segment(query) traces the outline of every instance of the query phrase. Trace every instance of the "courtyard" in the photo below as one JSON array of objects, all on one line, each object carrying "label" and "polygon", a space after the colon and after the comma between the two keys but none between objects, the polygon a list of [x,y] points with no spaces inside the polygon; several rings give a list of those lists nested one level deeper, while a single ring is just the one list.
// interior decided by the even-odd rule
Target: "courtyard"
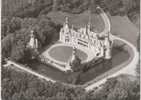
[{"label": "courtyard", "polygon": [[[71,58],[73,50],[73,46],[68,44],[61,43],[57,43],[51,46],[42,53],[41,55],[48,59],[49,59],[54,62],[62,65],[66,65]],[[82,63],[89,61],[93,59],[93,52],[87,48],[79,46],[77,46],[76,51],[76,55],[81,59]]]},{"label": "courtyard", "polygon": [[[74,49],[70,46],[58,46],[54,47],[48,52],[50,56],[56,60],[66,63],[68,62],[68,61],[71,57],[73,50]],[[87,58],[87,54],[82,51],[78,49],[76,51],[76,55],[78,55],[82,61],[86,60]]]}]

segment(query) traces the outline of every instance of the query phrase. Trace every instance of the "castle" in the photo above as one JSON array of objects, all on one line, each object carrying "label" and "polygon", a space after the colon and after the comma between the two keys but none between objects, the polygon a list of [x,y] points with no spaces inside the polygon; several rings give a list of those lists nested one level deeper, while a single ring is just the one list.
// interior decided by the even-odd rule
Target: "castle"
[{"label": "castle", "polygon": [[109,32],[101,35],[100,33],[96,33],[92,31],[91,30],[91,25],[90,20],[86,26],[77,30],[74,30],[73,25],[70,29],[68,21],[68,17],[66,17],[66,20],[63,26],[60,31],[60,35],[59,40],[60,41],[67,44],[74,46],[77,48],[78,46],[81,47],[87,48],[93,52],[92,56],[93,55],[95,57],[102,57],[106,59],[111,59],[111,54],[112,40],[110,38],[111,33]]},{"label": "castle", "polygon": [[[43,57],[43,61],[46,63],[49,63],[53,65],[55,67],[63,71],[71,70],[71,66],[72,64],[75,60],[77,58],[81,60],[77,53],[76,54],[77,49],[81,49],[82,51],[86,51],[89,56],[90,59],[87,59],[86,62],[90,61],[93,59],[97,59],[101,58],[109,60],[113,56],[111,55],[112,49],[112,43],[113,45],[112,35],[110,32],[110,23],[108,18],[104,12],[99,8],[98,9],[103,12],[101,13],[100,14],[104,21],[105,27],[104,31],[103,31],[100,33],[93,32],[91,28],[92,28],[91,22],[90,19],[86,26],[79,29],[74,29],[72,24],[72,27],[69,26],[69,24],[68,17],[66,17],[65,21],[62,28],[60,29],[59,36],[59,40],[57,41],[61,41],[59,43],[71,46],[72,48],[73,46],[73,51],[71,56],[65,64],[61,62],[56,61],[50,58],[48,53],[45,55],[41,56],[41,60]],[[31,31],[30,40],[28,44],[28,47],[32,49],[34,49],[34,51],[37,51],[38,47],[38,41],[36,37],[35,36],[34,31]],[[82,62],[80,63],[85,63],[83,62]]]}]

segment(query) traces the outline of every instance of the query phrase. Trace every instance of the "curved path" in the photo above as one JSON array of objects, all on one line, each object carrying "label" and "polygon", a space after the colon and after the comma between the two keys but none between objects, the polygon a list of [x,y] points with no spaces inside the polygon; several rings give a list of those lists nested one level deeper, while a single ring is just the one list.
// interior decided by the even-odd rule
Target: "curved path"
[{"label": "curved path", "polygon": [[[119,40],[123,42],[132,48],[132,55],[129,55],[133,57],[130,57],[131,61],[130,63],[125,66],[124,64],[125,67],[120,70],[119,70],[116,72],[110,75],[108,75],[103,79],[99,80],[98,82],[94,82],[94,83],[90,85],[85,88],[87,91],[90,90],[91,90],[95,87],[97,87],[105,82],[106,82],[107,79],[111,77],[117,76],[121,74],[128,74],[135,75],[136,73],[135,71],[136,67],[137,62],[138,64],[139,55],[137,50],[136,47],[129,42],[123,39],[113,35],[110,37],[114,40]],[[110,27],[111,29],[110,22],[110,21],[108,17],[104,11],[99,7],[98,8],[101,12],[101,14],[100,14],[103,19],[105,26],[104,31],[99,34],[103,34],[109,32],[110,32]],[[123,66],[122,64],[121,66]]]},{"label": "curved path", "polygon": [[[139,55],[137,50],[136,47],[129,42],[125,40],[115,36],[113,36],[114,39],[119,40],[125,43],[132,48],[132,55],[131,56],[133,57],[130,58],[131,60],[132,61],[120,70],[110,75],[108,75],[103,79],[99,80],[98,82],[94,82],[94,83],[90,85],[85,88],[87,91],[91,90],[95,87],[97,87],[105,82],[106,82],[106,81],[108,78],[117,76],[121,74],[128,74],[136,76],[134,75],[136,75],[136,71],[135,71],[137,63],[138,63]],[[122,66],[121,64],[120,66]]]},{"label": "curved path", "polygon": [[16,63],[14,61],[8,60],[7,59],[7,64],[5,65],[8,65],[3,67],[9,67],[9,65],[13,65],[13,67],[15,67],[29,73],[38,77],[47,81],[50,81],[54,83],[55,82],[57,82],[48,77],[42,75],[34,71],[33,71],[27,67],[24,66]]}]

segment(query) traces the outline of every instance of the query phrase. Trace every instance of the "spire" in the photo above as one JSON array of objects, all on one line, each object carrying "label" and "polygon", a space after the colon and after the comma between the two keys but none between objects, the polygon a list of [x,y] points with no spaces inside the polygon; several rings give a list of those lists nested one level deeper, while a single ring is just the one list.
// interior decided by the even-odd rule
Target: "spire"
[{"label": "spire", "polygon": [[105,39],[105,49],[106,47],[105,52],[105,59],[111,59],[111,46],[110,41],[107,36]]},{"label": "spire", "polygon": [[69,28],[68,23],[68,17],[65,17],[65,21],[64,26],[65,31],[67,32]]},{"label": "spire", "polygon": [[34,31],[32,29],[30,32],[30,39],[28,45],[29,47],[33,49],[37,49],[38,47],[38,41],[35,36],[34,33]]},{"label": "spire", "polygon": [[91,12],[89,8],[88,13],[89,17],[88,24],[88,30],[90,30],[91,26]]},{"label": "spire", "polygon": [[65,24],[68,24],[68,17],[66,17],[65,20]]},{"label": "spire", "polygon": [[31,31],[30,34],[31,32],[30,37],[33,38],[34,36],[34,31],[32,29]]},{"label": "spire", "polygon": [[73,30],[74,32],[73,24],[71,27],[71,35],[74,36]]}]

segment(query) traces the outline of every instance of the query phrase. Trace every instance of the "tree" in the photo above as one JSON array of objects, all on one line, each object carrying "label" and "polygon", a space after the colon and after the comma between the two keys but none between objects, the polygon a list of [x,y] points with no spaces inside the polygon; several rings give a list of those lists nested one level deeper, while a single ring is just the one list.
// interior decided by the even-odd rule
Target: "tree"
[{"label": "tree", "polygon": [[2,46],[2,56],[3,58],[8,57],[10,56],[12,47],[12,43],[14,42],[14,35],[12,34],[7,35],[1,42]]},{"label": "tree", "polygon": [[96,13],[96,0],[91,0],[90,5],[90,9],[91,13]]},{"label": "tree", "polygon": [[23,44],[21,43],[18,44],[20,45],[16,45],[12,47],[11,56],[12,59],[16,61],[18,61],[22,59],[24,55],[24,50],[25,48]]},{"label": "tree", "polygon": [[10,55],[13,60],[18,61],[22,60],[25,54],[26,47],[28,40],[28,38],[25,38],[29,36],[25,36],[26,32],[26,29],[20,29],[22,30],[17,31],[14,36],[15,36],[14,41],[11,45],[12,45],[11,54],[12,55]]},{"label": "tree", "polygon": [[[56,82],[58,83],[52,83],[52,82],[39,79],[37,77],[33,76],[30,74],[25,73],[20,71],[17,71],[13,69],[8,69],[4,67],[3,69],[6,73],[3,74],[2,83],[2,99],[5,100],[30,100],[46,100],[44,99],[51,100],[86,100],[94,100],[89,98],[93,95],[89,96],[89,95],[85,90],[79,87],[75,88],[67,86],[64,86],[63,84]],[[18,87],[15,86],[18,85]],[[17,90],[18,88],[18,92]]]},{"label": "tree", "polygon": [[82,70],[81,63],[81,59],[77,56],[75,56],[75,58],[71,64],[71,67],[74,72],[77,72]]},{"label": "tree", "polygon": [[114,91],[111,91],[113,92],[109,94],[107,98],[107,100],[126,100],[126,99],[128,95],[127,91],[123,89],[119,88],[115,88],[117,89],[114,89]]},{"label": "tree", "polygon": [[106,7],[112,16],[113,15],[126,15],[130,10],[136,6],[135,4],[135,0],[105,0],[103,1]]},{"label": "tree", "polygon": [[52,4],[53,4],[52,1],[53,0],[38,0],[36,1],[32,4],[30,4],[23,8],[17,10],[14,14],[14,15],[22,18],[29,17],[35,17],[33,18],[37,17],[38,17],[38,16],[42,10],[46,9],[51,8]]},{"label": "tree", "polygon": [[62,0],[53,0],[53,5],[52,9],[55,11],[59,10],[60,6],[60,4]]},{"label": "tree", "polygon": [[137,49],[139,53],[140,51],[140,36],[138,36],[137,41]]},{"label": "tree", "polygon": [[[140,63],[140,57],[138,63],[136,66],[136,73],[138,78],[140,78],[140,66],[139,61]],[[137,49],[139,53],[140,51],[140,36],[138,36],[137,41]]]},{"label": "tree", "polygon": [[17,17],[4,17],[6,18],[2,18],[2,38],[9,34],[14,33],[16,31],[21,29],[21,27],[22,19]]},{"label": "tree", "polygon": [[[13,60],[23,62],[28,62],[26,61],[30,60],[30,55],[31,57],[33,53],[34,54],[36,55],[36,53],[32,52],[35,50],[29,50],[26,46],[29,41],[30,37],[30,31],[33,30],[34,30],[36,34],[35,33],[37,40],[38,38],[39,46],[39,51],[40,49],[40,48],[46,46],[55,41],[58,40],[59,34],[57,33],[59,25],[57,25],[51,21],[48,17],[44,16],[40,16],[39,18],[26,18],[22,19],[20,18],[14,17],[7,19],[6,18],[3,22],[4,31],[3,29],[4,34],[3,37],[4,37],[2,43],[2,51],[3,57],[11,57]],[[8,34],[10,34],[7,36],[5,36],[5,33]],[[13,34],[5,32],[7,32],[7,30]],[[9,27],[9,31],[7,28],[4,26]],[[12,24],[9,24],[10,23]]]},{"label": "tree", "polygon": [[10,27],[9,32],[13,33],[14,32],[17,30],[21,29],[21,25],[22,19],[17,17],[12,17],[9,27]]},{"label": "tree", "polygon": [[136,67],[136,75],[139,80],[140,78],[140,66],[139,61]]},{"label": "tree", "polygon": [[126,75],[122,75],[115,77],[107,80],[105,84],[104,83],[101,90],[96,93],[98,98],[100,99],[98,100],[104,100],[102,99],[107,100],[134,100],[132,99],[137,100],[139,100],[139,88],[137,90],[138,85],[139,86],[139,82],[137,82],[136,78],[134,76]]},{"label": "tree", "polygon": [[11,19],[11,17],[2,17],[1,27],[1,31],[2,39],[9,33],[9,28],[10,24],[9,26]]}]

